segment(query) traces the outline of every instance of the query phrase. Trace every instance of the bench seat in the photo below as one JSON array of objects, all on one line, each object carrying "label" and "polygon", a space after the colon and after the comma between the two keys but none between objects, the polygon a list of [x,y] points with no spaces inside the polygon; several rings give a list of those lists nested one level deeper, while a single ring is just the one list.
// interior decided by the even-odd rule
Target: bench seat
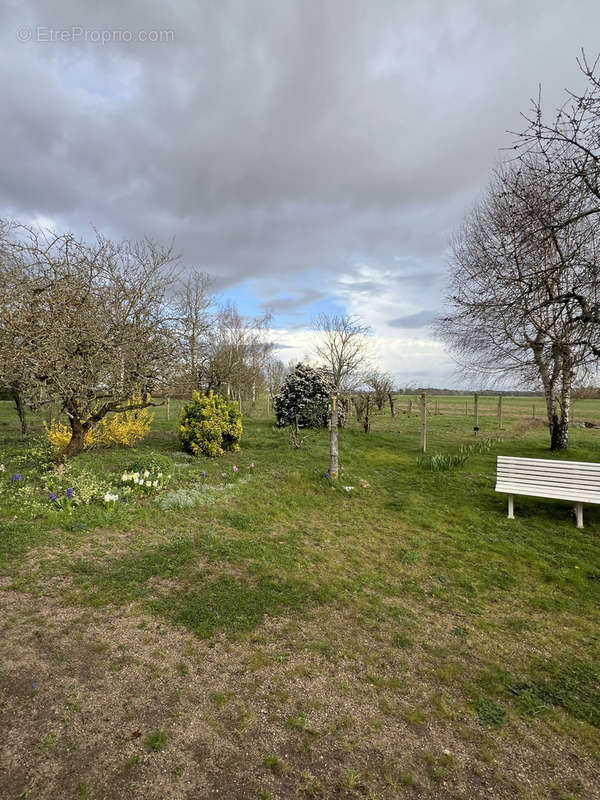
[{"label": "bench seat", "polygon": [[514,495],[521,495],[574,502],[578,529],[583,527],[583,503],[600,504],[600,463],[497,456],[497,480],[495,488],[497,492],[508,494],[508,518],[514,518]]}]

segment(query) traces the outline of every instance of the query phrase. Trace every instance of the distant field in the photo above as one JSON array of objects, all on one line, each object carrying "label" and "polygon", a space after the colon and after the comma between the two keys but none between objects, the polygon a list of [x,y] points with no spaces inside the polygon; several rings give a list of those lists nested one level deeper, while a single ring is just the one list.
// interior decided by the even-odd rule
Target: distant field
[{"label": "distant field", "polygon": [[[328,432],[313,432],[302,449],[291,448],[287,431],[277,429],[264,399],[244,417],[243,451],[214,460],[189,458],[180,452],[174,430],[181,401],[159,408],[149,437],[137,450],[111,449],[81,454],[66,473],[110,488],[134,460],[153,451],[174,461],[172,484],[159,496],[57,510],[47,495],[61,475],[43,471],[40,417],[33,420],[31,439],[23,443],[9,402],[0,407],[0,582],[0,798],[190,800],[218,797],[234,800],[341,799],[395,800],[399,798],[561,800],[600,798],[600,507],[585,508],[585,528],[578,532],[568,503],[518,497],[513,521],[506,519],[506,498],[494,492],[496,454],[600,461],[600,430],[573,426],[567,453],[550,454],[541,398],[503,398],[503,430],[496,422],[496,398],[480,397],[479,442],[494,441],[454,470],[434,472],[419,460],[419,410],[407,416],[407,396],[398,396],[396,417],[375,413],[367,436],[352,417],[340,435],[341,479],[328,482]],[[428,453],[451,453],[474,441],[471,397],[443,397],[429,398]],[[600,400],[574,402],[575,420],[600,419]]]},{"label": "distant field", "polygon": [[[503,418],[545,418],[545,405],[543,397],[522,397],[502,396],[502,412]],[[434,413],[437,402],[439,413],[444,414],[472,416],[474,412],[474,397],[472,393],[463,395],[427,395],[427,407],[429,413]],[[571,401],[571,417],[575,422],[588,420],[593,421],[600,421],[600,399],[576,399]],[[478,411],[480,416],[497,418],[498,408],[498,396],[480,395],[478,399]],[[406,412],[408,405],[408,401],[412,400],[414,410],[420,400],[420,395],[395,395],[395,401],[399,408]]]}]

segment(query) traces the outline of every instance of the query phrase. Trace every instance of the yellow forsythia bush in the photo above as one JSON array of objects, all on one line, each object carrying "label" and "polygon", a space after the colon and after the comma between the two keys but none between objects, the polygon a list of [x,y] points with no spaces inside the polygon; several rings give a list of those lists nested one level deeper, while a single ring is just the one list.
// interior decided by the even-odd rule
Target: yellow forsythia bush
[{"label": "yellow forsythia bush", "polygon": [[146,437],[155,416],[146,408],[114,414],[112,418],[104,417],[96,428],[99,443],[107,446],[116,445],[127,447],[131,447]]},{"label": "yellow forsythia bush", "polygon": [[[147,408],[116,413],[111,417],[105,417],[95,426],[87,432],[84,442],[84,449],[89,449],[96,445],[132,447],[147,436],[154,416]],[[71,431],[69,427],[53,419],[49,425],[44,423],[47,439],[54,449],[59,453],[65,450],[71,438]],[[140,402],[140,397],[134,397],[128,404],[133,405]]]},{"label": "yellow forsythia bush", "polygon": [[[66,449],[70,441],[72,433],[70,427],[56,420],[52,419],[49,426],[46,422],[43,423],[47,439],[50,444],[57,452],[61,452]],[[84,440],[84,449],[89,449],[97,443],[96,429],[92,428],[87,433]]]}]

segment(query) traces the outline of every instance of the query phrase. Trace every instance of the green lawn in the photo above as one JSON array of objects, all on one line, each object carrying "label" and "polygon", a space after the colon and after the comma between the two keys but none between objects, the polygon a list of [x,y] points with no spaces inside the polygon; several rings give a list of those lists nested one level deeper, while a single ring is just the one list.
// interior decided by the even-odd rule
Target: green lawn
[{"label": "green lawn", "polygon": [[[297,451],[262,407],[244,418],[243,451],[215,460],[185,458],[178,450],[175,431],[178,403],[159,409],[149,438],[134,452],[116,449],[85,453],[75,460],[74,471],[87,470],[107,486],[139,455],[153,451],[171,456],[176,464],[171,485],[160,496],[57,510],[40,487],[40,447],[21,440],[10,403],[0,404],[0,553],[0,691],[3,735],[0,750],[0,798],[373,798],[600,798],[600,507],[585,508],[585,530],[577,531],[568,503],[516,498],[516,520],[506,520],[506,497],[494,494],[495,454],[549,457],[541,398],[504,398],[504,429],[497,429],[495,398],[480,398],[479,440],[500,437],[490,448],[450,471],[434,472],[419,463],[419,418],[415,402],[409,418],[406,397],[398,397],[396,418],[375,414],[369,436],[351,419],[340,441],[341,478],[335,485],[327,480],[327,431],[316,433]],[[449,453],[474,440],[471,398],[439,397],[437,416],[429,398],[428,453]],[[572,426],[571,449],[560,458],[600,461],[600,430]],[[600,420],[600,401],[574,401],[575,421]]]}]

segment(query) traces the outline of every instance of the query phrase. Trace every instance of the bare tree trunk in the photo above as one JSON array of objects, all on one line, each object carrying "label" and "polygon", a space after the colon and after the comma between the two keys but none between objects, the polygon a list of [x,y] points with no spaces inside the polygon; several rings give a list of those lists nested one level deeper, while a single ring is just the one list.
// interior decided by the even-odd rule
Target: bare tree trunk
[{"label": "bare tree trunk", "polygon": [[553,421],[555,416],[554,403],[554,399],[552,389],[552,387],[544,381],[544,397],[546,408],[547,417],[550,433],[552,438],[553,425]]},{"label": "bare tree trunk", "polygon": [[569,435],[570,409],[571,399],[570,395],[571,391],[571,372],[570,365],[568,362],[563,365],[560,404],[560,416],[555,412],[553,416],[553,425],[551,435],[551,449],[554,450],[568,449]]},{"label": "bare tree trunk", "polygon": [[392,418],[396,417],[395,416],[395,406],[393,396],[392,392],[388,393],[388,397],[390,408]]},{"label": "bare tree trunk", "polygon": [[352,400],[355,410],[357,422],[361,422],[363,419],[364,410],[362,406],[358,403],[357,402],[356,398],[352,398]]},{"label": "bare tree trunk", "polygon": [[19,417],[21,432],[21,436],[24,437],[27,435],[28,427],[25,407],[22,400],[21,394],[17,387],[12,387],[11,392],[16,408],[17,413]]},{"label": "bare tree trunk", "polygon": [[332,409],[330,425],[330,460],[329,473],[332,478],[338,478],[339,464],[338,435],[338,420],[337,399],[334,395],[332,399]]},{"label": "bare tree trunk", "polygon": [[298,415],[295,415],[295,422],[293,427],[292,425],[291,436],[291,441],[293,445],[296,449],[300,448],[302,443],[300,438],[299,431]]},{"label": "bare tree trunk", "polygon": [[338,420],[340,427],[345,427],[346,421],[349,417],[350,413],[350,399],[347,397],[343,397],[340,402],[341,402],[344,410],[344,414],[340,420],[338,416]]},{"label": "bare tree trunk", "polygon": [[72,416],[69,420],[71,426],[72,434],[71,438],[65,452],[65,457],[68,459],[82,452],[84,448],[85,437],[90,427],[83,424],[76,417]]},{"label": "bare tree trunk", "polygon": [[[550,450],[568,449],[568,438],[571,372],[570,360],[564,358],[564,354],[556,347],[553,353],[553,367],[551,372],[540,355],[539,349],[534,348],[534,354],[544,389],[544,395],[550,435]],[[561,380],[561,391],[560,402],[556,395],[556,387]],[[557,407],[560,403],[560,418]]]},{"label": "bare tree trunk", "polygon": [[366,402],[365,414],[363,426],[365,433],[369,433],[370,429],[370,421],[369,417],[371,397],[367,397]]}]

